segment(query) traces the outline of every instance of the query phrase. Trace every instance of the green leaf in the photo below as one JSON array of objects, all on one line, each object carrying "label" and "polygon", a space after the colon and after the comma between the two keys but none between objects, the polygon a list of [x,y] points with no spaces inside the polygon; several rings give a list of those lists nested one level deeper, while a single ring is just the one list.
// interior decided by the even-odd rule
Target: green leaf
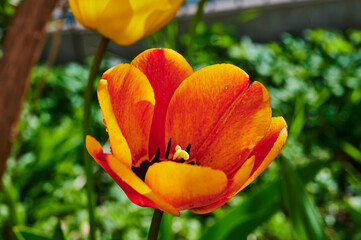
[{"label": "green leaf", "polygon": [[290,131],[290,136],[291,136],[296,139],[297,139],[301,132],[306,122],[305,112],[306,102],[305,98],[300,96],[300,97],[296,99],[295,109],[294,114],[294,119],[293,121],[289,133]]},{"label": "green leaf", "polygon": [[353,196],[355,197],[350,197],[344,202],[346,203],[345,207],[347,211],[351,217],[354,221],[356,226],[361,226],[361,196]]},{"label": "green leaf", "polygon": [[[244,215],[236,221],[230,225],[234,227],[230,230],[225,239],[247,239],[247,236],[263,223],[267,221],[281,208],[281,203],[279,195],[274,194],[280,191],[278,185],[272,184],[266,187],[268,188],[256,197],[258,198],[253,197],[243,204],[242,209],[247,209],[248,212],[244,211]],[[263,202],[263,204],[259,205],[258,202]],[[264,201],[265,198],[268,201]],[[251,207],[248,210],[247,207]]]},{"label": "green leaf", "polygon": [[352,158],[360,163],[361,163],[361,151],[351,144],[348,142],[344,141],[341,143],[341,147],[345,153],[349,155]]},{"label": "green leaf", "polygon": [[238,19],[242,22],[240,23],[245,23],[257,18],[261,15],[261,12],[260,8],[252,8],[245,10],[240,13],[238,17]]},{"label": "green leaf", "polygon": [[[277,180],[261,187],[260,189],[249,194],[245,200],[237,207],[232,210],[205,231],[200,239],[207,240],[232,239],[244,239],[258,227],[267,221],[278,211],[281,209],[282,203],[280,196],[281,196],[281,180]],[[325,166],[325,161],[316,161],[306,166],[298,169],[297,173],[299,173],[304,183],[305,183],[313,179],[317,172]]]},{"label": "green leaf", "polygon": [[11,177],[7,174],[6,173],[3,177],[2,186],[2,191],[4,198],[4,202],[8,205],[9,211],[9,222],[11,226],[13,226],[19,224],[17,211],[16,211],[18,203],[19,197],[19,193],[16,188],[13,184]]},{"label": "green leaf", "polygon": [[296,169],[296,172],[303,184],[305,184],[314,179],[315,175],[323,168],[327,167],[328,163],[327,161],[314,161],[307,165]]},{"label": "green leaf", "polygon": [[53,236],[53,238],[51,239],[56,240],[65,240],[65,239],[62,229],[61,230],[61,225],[60,221],[59,221],[55,228]]},{"label": "green leaf", "polygon": [[[204,233],[200,239],[220,239],[231,238],[240,233],[244,236],[246,236],[254,230],[258,226],[279,210],[280,204],[280,185],[276,181],[263,187],[259,190],[250,194],[242,204],[231,211],[218,221]],[[246,222],[253,222],[252,226],[248,226]],[[244,239],[238,236],[236,239]],[[267,202],[263,200],[267,198]]]},{"label": "green leaf", "polygon": [[361,211],[360,211],[353,207],[349,205],[347,205],[347,211],[355,222],[356,223],[360,226],[361,226]]},{"label": "green leaf", "polygon": [[43,197],[44,201],[40,204],[39,203],[39,208],[33,213],[35,217],[39,219],[44,218],[49,218],[52,216],[62,216],[73,213],[74,212],[85,207],[85,206],[80,204],[76,202],[72,203],[65,203],[51,202],[51,198],[47,198]]},{"label": "green leaf", "polygon": [[289,215],[294,231],[296,235],[296,239],[304,240],[311,239],[316,239],[321,240],[326,238],[322,224],[319,219],[318,214],[314,205],[311,201],[307,194],[303,184],[297,173],[289,164],[286,159],[282,159],[281,163],[282,183],[282,194],[285,206]]},{"label": "green leaf", "polygon": [[35,229],[30,228],[23,226],[17,226],[13,227],[13,232],[17,240],[51,240],[51,238],[45,235],[39,231]]}]

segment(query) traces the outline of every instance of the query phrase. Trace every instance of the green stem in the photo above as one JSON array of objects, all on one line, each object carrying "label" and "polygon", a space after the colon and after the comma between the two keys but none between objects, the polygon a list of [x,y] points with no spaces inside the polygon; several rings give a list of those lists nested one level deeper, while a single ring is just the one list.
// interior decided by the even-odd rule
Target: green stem
[{"label": "green stem", "polygon": [[160,226],[162,217],[163,215],[163,211],[159,210],[160,209],[155,209],[152,220],[148,236],[148,240],[157,240]]},{"label": "green stem", "polygon": [[[94,57],[90,71],[84,97],[84,104],[83,127],[83,138],[85,142],[86,135],[90,133],[91,109],[91,105],[94,88],[94,82],[102,59],[105,51],[109,42],[109,39],[102,37],[100,44]],[[92,166],[90,157],[86,149],[84,141],[83,148],[83,155],[87,182],[86,187],[88,201],[87,208],[88,206],[89,224],[89,240],[95,240],[95,221],[94,214],[95,204],[94,187]]]},{"label": "green stem", "polygon": [[6,176],[3,177],[2,191],[4,195],[4,202],[7,203],[9,210],[9,223],[10,227],[16,226],[18,223],[17,219],[17,215],[16,200],[14,194],[11,194],[11,188],[16,189],[12,186],[11,179],[12,178],[6,179],[10,181],[5,181],[5,179],[4,179]]},{"label": "green stem", "polygon": [[201,20],[203,15],[204,9],[205,3],[206,5],[207,0],[200,0],[198,3],[197,10],[195,14],[192,19],[190,26],[189,35],[190,37],[188,45],[186,54],[188,62],[189,62],[191,66],[193,62],[192,57],[193,51],[193,47],[196,37],[196,29],[198,24]]}]

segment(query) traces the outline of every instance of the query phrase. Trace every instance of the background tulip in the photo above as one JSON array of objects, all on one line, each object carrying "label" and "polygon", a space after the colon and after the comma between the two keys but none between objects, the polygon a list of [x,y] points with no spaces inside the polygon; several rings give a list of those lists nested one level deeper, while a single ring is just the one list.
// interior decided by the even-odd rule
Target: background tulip
[{"label": "background tulip", "polygon": [[175,17],[176,13],[184,1],[185,0],[106,0],[102,1],[96,0],[69,0],[70,7],[74,16],[80,24],[89,29],[96,31],[120,45],[129,45],[134,43],[144,37],[158,30],[164,26]]}]

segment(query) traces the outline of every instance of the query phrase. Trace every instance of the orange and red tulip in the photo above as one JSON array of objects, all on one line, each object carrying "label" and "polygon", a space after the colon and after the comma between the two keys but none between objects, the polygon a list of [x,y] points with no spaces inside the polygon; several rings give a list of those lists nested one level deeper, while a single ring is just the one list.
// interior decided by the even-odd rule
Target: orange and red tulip
[{"label": "orange and red tulip", "polygon": [[158,30],[164,26],[174,18],[184,0],[69,0],[69,4],[73,14],[76,19],[80,24],[89,29],[95,31],[121,45],[130,45]]},{"label": "orange and red tulip", "polygon": [[131,201],[138,205],[156,208],[179,216],[179,211],[187,209],[196,213],[208,213],[222,206],[232,197],[258,177],[276,157],[285,143],[287,136],[287,125],[282,117],[272,117],[269,94],[265,87],[260,82],[254,82],[249,86],[249,76],[242,69],[230,64],[220,64],[208,66],[194,72],[191,67],[181,55],[171,49],[150,49],[140,54],[129,64],[119,64],[104,73],[98,87],[98,98],[108,132],[111,149],[111,154],[104,153],[101,144],[91,136],[87,137],[86,143],[88,151],[125,192]]}]

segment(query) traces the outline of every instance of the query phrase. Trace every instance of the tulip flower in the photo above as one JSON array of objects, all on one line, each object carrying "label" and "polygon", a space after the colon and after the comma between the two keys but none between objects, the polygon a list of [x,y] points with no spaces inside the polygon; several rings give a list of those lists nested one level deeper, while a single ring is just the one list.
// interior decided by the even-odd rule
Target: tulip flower
[{"label": "tulip flower", "polygon": [[249,86],[249,77],[242,69],[230,64],[219,64],[208,66],[194,72],[185,59],[175,51],[167,49],[150,49],[140,54],[129,64],[119,64],[104,73],[97,89],[99,102],[109,136],[111,153],[104,153],[101,144],[91,136],[87,136],[86,145],[89,153],[105,170],[124,191],[131,201],[140,206],[147,206],[178,215],[180,210],[188,209],[196,213],[208,213],[225,204],[228,200],[253,181],[259,174],[263,172],[279,153],[287,138],[287,125],[282,117],[272,117],[269,94],[265,87],[260,82],[254,82]]},{"label": "tulip flower", "polygon": [[80,24],[89,29],[95,31],[121,45],[129,45],[134,43],[144,37],[158,30],[164,26],[175,17],[176,14],[184,0],[127,0],[69,0],[70,7],[74,16]]}]

